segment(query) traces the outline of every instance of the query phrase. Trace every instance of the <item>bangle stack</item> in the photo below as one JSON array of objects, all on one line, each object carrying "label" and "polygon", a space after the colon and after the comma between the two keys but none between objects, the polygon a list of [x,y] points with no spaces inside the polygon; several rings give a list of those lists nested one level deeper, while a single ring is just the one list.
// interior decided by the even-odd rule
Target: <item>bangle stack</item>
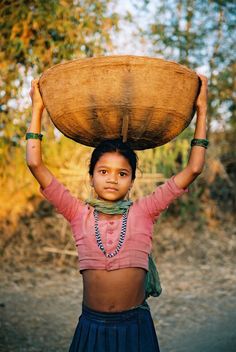
[{"label": "bangle stack", "polygon": [[37,139],[42,140],[43,136],[42,134],[29,132],[27,133],[26,134],[26,140],[31,139]]},{"label": "bangle stack", "polygon": [[191,142],[191,147],[196,146],[200,146],[205,148],[206,149],[207,149],[209,142],[207,139],[192,139]]}]

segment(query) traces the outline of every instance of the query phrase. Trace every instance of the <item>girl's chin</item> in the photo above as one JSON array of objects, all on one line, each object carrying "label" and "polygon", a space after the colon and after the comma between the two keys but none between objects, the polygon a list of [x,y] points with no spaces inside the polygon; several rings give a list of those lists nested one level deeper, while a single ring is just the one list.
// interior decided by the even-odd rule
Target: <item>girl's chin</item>
[{"label": "girl's chin", "polygon": [[123,200],[119,198],[117,199],[105,198],[107,199],[102,198],[104,199],[98,198],[104,201],[111,202],[116,202],[121,200]]},{"label": "girl's chin", "polygon": [[110,195],[103,196],[99,196],[98,194],[98,199],[105,201],[114,202],[119,201],[124,199],[124,197],[116,197],[115,195],[111,196],[113,195],[109,196]]}]

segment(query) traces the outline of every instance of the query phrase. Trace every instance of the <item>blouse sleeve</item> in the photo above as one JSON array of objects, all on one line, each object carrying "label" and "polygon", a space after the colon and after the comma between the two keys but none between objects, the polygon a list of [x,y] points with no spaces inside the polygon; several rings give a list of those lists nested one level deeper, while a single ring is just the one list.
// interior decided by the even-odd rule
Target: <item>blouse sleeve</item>
[{"label": "blouse sleeve", "polygon": [[179,197],[183,194],[187,192],[188,192],[188,188],[184,189],[179,188],[175,182],[174,180],[175,176],[176,175],[174,175],[163,184],[157,187],[155,191],[151,194],[147,196],[142,198],[138,201],[139,205],[146,214],[151,217],[153,221],[159,216],[161,212],[168,208],[168,207],[175,199]]},{"label": "blouse sleeve", "polygon": [[61,183],[54,177],[53,177],[51,182],[46,188],[42,189],[41,185],[39,189],[41,193],[56,209],[59,214],[62,214],[70,223],[78,211],[82,210],[83,206],[83,202],[75,197],[71,195],[70,191]]}]

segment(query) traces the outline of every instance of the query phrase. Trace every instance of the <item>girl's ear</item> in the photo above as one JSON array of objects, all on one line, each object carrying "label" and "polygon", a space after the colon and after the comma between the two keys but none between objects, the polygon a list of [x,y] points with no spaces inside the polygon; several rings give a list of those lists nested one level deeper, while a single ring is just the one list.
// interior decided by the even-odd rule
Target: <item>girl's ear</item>
[{"label": "girl's ear", "polygon": [[93,183],[93,176],[90,175],[90,186],[93,187],[94,186]]},{"label": "girl's ear", "polygon": [[135,180],[132,180],[129,188],[131,191],[132,186],[133,188],[134,181]]}]

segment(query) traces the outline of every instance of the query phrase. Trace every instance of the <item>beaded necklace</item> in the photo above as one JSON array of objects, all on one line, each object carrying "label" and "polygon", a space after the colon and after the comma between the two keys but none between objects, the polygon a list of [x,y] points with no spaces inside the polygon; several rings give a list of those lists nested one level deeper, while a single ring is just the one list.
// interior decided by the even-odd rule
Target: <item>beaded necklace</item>
[{"label": "beaded necklace", "polygon": [[95,235],[98,246],[103,253],[107,258],[111,258],[118,254],[124,242],[126,232],[127,224],[127,219],[128,211],[124,212],[122,216],[122,225],[118,243],[116,248],[113,252],[109,253],[107,253],[103,245],[101,238],[101,236],[98,225],[98,212],[95,208],[94,210],[95,228]]}]

